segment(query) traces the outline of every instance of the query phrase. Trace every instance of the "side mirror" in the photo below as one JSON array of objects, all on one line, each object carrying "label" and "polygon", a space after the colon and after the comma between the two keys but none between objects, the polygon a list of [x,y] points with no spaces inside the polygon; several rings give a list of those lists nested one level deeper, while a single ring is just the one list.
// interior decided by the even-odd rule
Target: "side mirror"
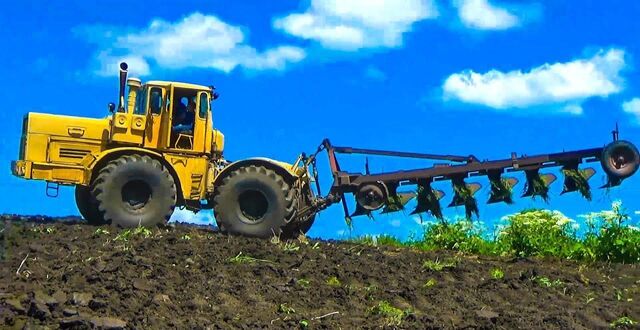
[{"label": "side mirror", "polygon": [[112,102],[111,101],[108,105],[108,109],[110,113],[114,113],[115,109],[115,104]]}]

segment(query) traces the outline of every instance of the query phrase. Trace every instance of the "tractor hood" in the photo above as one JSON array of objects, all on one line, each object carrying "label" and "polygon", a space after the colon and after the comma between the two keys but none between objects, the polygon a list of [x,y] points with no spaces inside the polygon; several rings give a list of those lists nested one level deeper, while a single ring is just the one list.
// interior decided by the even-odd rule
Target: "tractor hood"
[{"label": "tractor hood", "polygon": [[108,141],[109,132],[109,117],[100,119],[82,117],[34,113],[28,113],[25,117],[23,131],[23,135],[27,134],[31,135],[40,134],[51,136],[67,137],[72,138]]}]

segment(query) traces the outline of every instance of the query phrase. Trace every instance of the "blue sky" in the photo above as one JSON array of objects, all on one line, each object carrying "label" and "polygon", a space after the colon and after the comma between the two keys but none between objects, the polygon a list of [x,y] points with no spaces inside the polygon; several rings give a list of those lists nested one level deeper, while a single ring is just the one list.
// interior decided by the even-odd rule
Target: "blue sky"
[{"label": "blue sky", "polygon": [[[232,160],[261,155],[291,161],[302,151],[312,152],[325,136],[338,145],[451,154],[474,154],[482,159],[507,158],[511,151],[532,154],[601,146],[610,141],[610,131],[618,121],[623,139],[640,142],[640,93],[638,75],[640,2],[624,0],[602,1],[393,0],[219,1],[168,2],[82,1],[16,1],[4,4],[0,17],[0,36],[6,49],[1,54],[4,109],[0,115],[5,128],[1,134],[0,160],[7,168],[0,176],[0,212],[56,215],[77,214],[71,188],[63,189],[57,200],[45,197],[44,183],[21,180],[10,176],[9,162],[17,156],[22,115],[29,111],[97,117],[106,116],[106,104],[117,99],[117,62],[128,60],[131,72],[140,78],[185,81],[216,86],[222,95],[215,106],[214,125],[227,135],[226,157]],[[572,216],[608,208],[612,200],[621,199],[630,211],[640,210],[637,194],[640,180],[635,176],[607,194],[594,190],[594,201],[588,202],[575,195],[559,196],[561,181],[553,185],[550,205],[528,199],[517,199],[515,206],[483,205],[487,188],[479,193],[481,220],[491,226],[500,216],[529,207],[548,207]],[[370,219],[356,219],[353,235],[391,233],[403,237],[420,228],[415,219],[400,212]],[[310,235],[332,238],[348,235],[339,204],[320,214]],[[429,165],[425,162],[371,158],[371,170],[388,170]],[[179,212],[174,218],[210,221],[210,215]],[[364,160],[353,156],[344,162],[353,170],[362,170]],[[320,159],[323,183],[326,189],[331,179],[324,158]],[[601,185],[604,176],[601,170],[591,181],[592,186]],[[463,209],[447,209],[446,216],[464,215]],[[451,188],[441,185],[447,193],[444,202],[451,200]]]}]

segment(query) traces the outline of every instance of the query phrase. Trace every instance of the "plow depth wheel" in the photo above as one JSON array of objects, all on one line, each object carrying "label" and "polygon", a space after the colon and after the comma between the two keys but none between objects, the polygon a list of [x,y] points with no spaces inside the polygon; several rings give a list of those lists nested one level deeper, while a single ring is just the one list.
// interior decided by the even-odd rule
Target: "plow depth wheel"
[{"label": "plow depth wheel", "polygon": [[216,188],[213,199],[214,216],[221,231],[231,234],[263,238],[274,236],[288,236],[292,234],[288,229],[297,229],[286,226],[295,218],[297,207],[295,190],[276,172],[263,166],[250,165],[238,169],[228,174]]},{"label": "plow depth wheel", "polygon": [[638,169],[640,161],[640,155],[637,148],[631,143],[627,141],[620,140],[609,144],[603,150],[601,162],[603,168],[607,174],[617,179],[624,179],[634,174]]}]

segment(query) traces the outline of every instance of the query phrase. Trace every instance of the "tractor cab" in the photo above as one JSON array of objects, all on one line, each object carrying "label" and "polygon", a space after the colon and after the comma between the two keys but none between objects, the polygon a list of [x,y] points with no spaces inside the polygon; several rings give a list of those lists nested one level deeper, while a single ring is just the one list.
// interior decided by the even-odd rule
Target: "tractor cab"
[{"label": "tractor cab", "polygon": [[[111,124],[111,141],[124,144],[133,144],[144,148],[172,152],[204,154],[202,153],[222,152],[222,134],[218,131],[213,129],[211,109],[211,103],[217,96],[212,87],[177,82],[159,81],[150,81],[142,84],[140,80],[135,78],[126,79],[126,68],[123,76],[121,67],[121,95],[118,110],[114,112]],[[124,91],[122,82],[125,78],[128,89],[126,107],[124,105]]]}]

